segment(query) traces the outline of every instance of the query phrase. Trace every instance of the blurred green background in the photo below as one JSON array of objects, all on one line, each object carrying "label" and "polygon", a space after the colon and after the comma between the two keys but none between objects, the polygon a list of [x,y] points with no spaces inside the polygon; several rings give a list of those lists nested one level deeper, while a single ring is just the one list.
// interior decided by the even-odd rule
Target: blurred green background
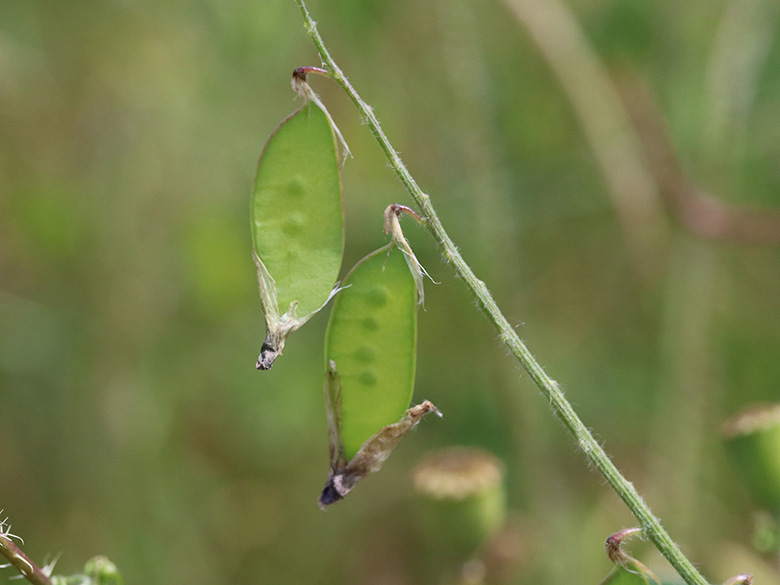
[{"label": "blurred green background", "polygon": [[[445,413],[442,420],[426,419],[377,474],[324,514],[315,505],[329,465],[322,389],[325,310],[292,337],[270,373],[253,368],[265,332],[250,251],[248,201],[257,156],[273,127],[298,105],[288,83],[294,67],[320,64],[294,1],[2,0],[0,4],[0,504],[37,562],[61,552],[57,572],[76,572],[90,555],[105,554],[120,566],[127,583],[211,585],[234,583],[407,584],[443,582],[450,571],[420,544],[411,499],[410,468],[420,456],[444,445],[472,445],[489,449],[505,462],[511,518],[495,553],[506,583],[598,583],[610,569],[601,544],[610,533],[637,524],[553,418],[545,401],[505,350],[427,233],[406,222],[406,235],[438,285],[427,284],[425,311],[420,314],[416,400],[430,399]],[[755,508],[723,454],[718,428],[725,417],[756,401],[777,401],[780,389],[780,255],[778,245],[744,238],[696,236],[661,200],[663,177],[650,177],[649,200],[627,188],[620,213],[583,122],[609,126],[611,115],[576,114],[576,100],[596,78],[568,87],[544,55],[568,48],[555,20],[530,18],[536,1],[312,0],[309,6],[335,58],[376,113],[463,253],[537,357],[677,540],[714,583],[743,571],[778,582],[777,568],[750,546]],[[619,88],[653,98],[689,184],[730,205],[757,209],[768,222],[780,208],[780,11],[774,0],[655,2],[648,0],[571,0],[564,6]],[[351,103],[331,81],[311,79],[356,155],[343,168],[348,245],[343,270],[384,242],[381,214],[386,204],[411,202]],[[631,549],[661,575],[669,570],[646,543]],[[588,54],[576,49],[558,58],[576,72]],[[619,170],[625,149],[612,150]]]}]

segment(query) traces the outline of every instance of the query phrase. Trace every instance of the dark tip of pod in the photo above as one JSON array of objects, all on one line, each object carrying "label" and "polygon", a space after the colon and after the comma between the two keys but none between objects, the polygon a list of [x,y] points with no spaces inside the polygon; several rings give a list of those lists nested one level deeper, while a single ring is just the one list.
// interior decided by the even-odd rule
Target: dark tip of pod
[{"label": "dark tip of pod", "polygon": [[319,507],[324,510],[330,505],[344,498],[338,492],[335,487],[330,480],[329,480],[324,489],[323,489],[318,501]]},{"label": "dark tip of pod", "polygon": [[256,370],[270,370],[276,358],[279,354],[277,349],[268,343],[267,339],[262,345],[260,354],[256,364]]}]

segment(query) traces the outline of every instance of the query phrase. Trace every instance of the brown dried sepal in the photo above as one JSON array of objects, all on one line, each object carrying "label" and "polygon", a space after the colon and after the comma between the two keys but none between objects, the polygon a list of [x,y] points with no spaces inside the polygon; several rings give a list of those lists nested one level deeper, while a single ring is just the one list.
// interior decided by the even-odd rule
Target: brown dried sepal
[{"label": "brown dried sepal", "polygon": [[391,236],[392,241],[403,254],[416,285],[418,296],[418,305],[424,305],[424,294],[423,277],[427,276],[431,281],[435,283],[423,266],[421,265],[404,235],[400,226],[400,214],[405,213],[413,217],[418,223],[423,224],[424,220],[414,210],[407,206],[399,204],[391,204],[384,210],[384,233]]}]

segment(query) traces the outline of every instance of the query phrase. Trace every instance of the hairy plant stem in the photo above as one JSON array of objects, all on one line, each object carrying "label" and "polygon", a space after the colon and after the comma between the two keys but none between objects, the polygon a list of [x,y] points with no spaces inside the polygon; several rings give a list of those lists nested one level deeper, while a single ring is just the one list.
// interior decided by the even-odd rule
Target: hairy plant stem
[{"label": "hairy plant stem", "polygon": [[8,560],[9,564],[18,570],[24,578],[35,585],[51,585],[51,581],[44,571],[34,563],[28,557],[13,541],[9,533],[0,530],[0,554]]},{"label": "hairy plant stem", "polygon": [[484,282],[478,279],[461,255],[441,223],[428,195],[421,190],[389,141],[372,109],[358,94],[329,53],[303,0],[296,0],[303,16],[306,28],[316,47],[330,76],[343,88],[366,119],[367,123],[394,170],[419,208],[425,225],[442,248],[444,255],[454,266],[457,272],[477,301],[480,309],[498,330],[501,340],[519,361],[548,400],[555,414],[573,436],[581,449],[635,516],[647,536],[675,569],[688,585],[707,585],[707,582],[674,542],[631,483],[622,475],[567,401],[557,382],[548,375],[535,359],[500,310]]}]

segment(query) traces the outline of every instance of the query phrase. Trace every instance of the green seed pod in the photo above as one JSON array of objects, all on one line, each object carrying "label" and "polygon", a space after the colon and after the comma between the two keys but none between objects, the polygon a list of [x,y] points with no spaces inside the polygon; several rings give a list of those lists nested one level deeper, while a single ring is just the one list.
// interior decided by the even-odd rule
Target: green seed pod
[{"label": "green seed pod", "polygon": [[344,497],[363,476],[377,470],[403,436],[429,411],[437,411],[429,401],[407,410],[413,394],[416,356],[417,287],[403,253],[391,243],[369,255],[358,263],[344,281],[344,286],[334,302],[325,341],[326,373],[325,392],[330,432],[331,466],[330,477],[320,499],[322,508]]},{"label": "green seed pod", "polygon": [[472,558],[477,550],[503,525],[506,516],[503,468],[499,460],[491,454],[480,449],[457,447],[434,452],[422,459],[414,468],[413,480],[417,503],[415,515],[423,535],[435,556],[456,563],[462,563]]},{"label": "green seed pod", "polygon": [[344,244],[342,190],[335,137],[329,116],[316,104],[309,102],[282,122],[268,139],[259,161],[251,201],[251,222],[253,246],[261,299],[265,316],[267,333],[257,364],[257,369],[270,369],[276,357],[281,354],[286,338],[320,310],[333,294],[342,259]]},{"label": "green seed pod", "polygon": [[738,470],[753,498],[768,511],[775,515],[780,515],[780,405],[764,405],[753,407],[726,422],[723,429],[727,453]]},{"label": "green seed pod", "polygon": [[402,253],[389,244],[360,261],[343,282],[344,288],[335,299],[326,335],[325,346],[326,363],[335,362],[342,386],[342,437],[347,458],[352,458],[366,440],[382,427],[396,422],[408,407],[413,395],[416,359],[417,313],[417,296],[415,284]]}]

